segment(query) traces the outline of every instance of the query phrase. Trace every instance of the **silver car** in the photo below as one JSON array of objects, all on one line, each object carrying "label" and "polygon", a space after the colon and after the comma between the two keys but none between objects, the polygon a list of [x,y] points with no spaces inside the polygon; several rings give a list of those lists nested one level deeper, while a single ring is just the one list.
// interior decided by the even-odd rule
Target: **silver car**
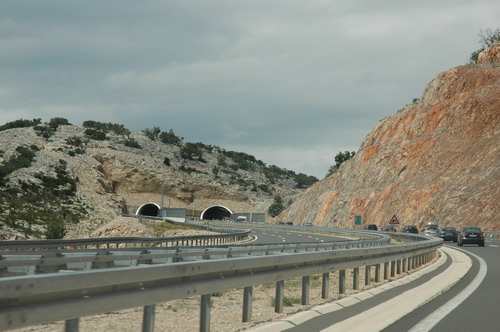
[{"label": "silver car", "polygon": [[423,230],[424,235],[429,236],[433,236],[437,237],[438,235],[438,228],[434,226],[428,226]]}]

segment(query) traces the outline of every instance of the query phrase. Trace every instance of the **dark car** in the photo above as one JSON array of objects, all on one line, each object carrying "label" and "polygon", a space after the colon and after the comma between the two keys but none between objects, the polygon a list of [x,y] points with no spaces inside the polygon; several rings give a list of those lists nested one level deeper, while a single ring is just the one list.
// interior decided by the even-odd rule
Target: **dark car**
[{"label": "dark car", "polygon": [[387,225],[383,227],[383,231],[390,232],[397,232],[397,228],[396,225],[390,224],[391,225]]},{"label": "dark car", "polygon": [[457,236],[458,246],[462,246],[465,244],[477,244],[480,246],[484,246],[485,244],[485,238],[483,233],[479,227],[463,227]]},{"label": "dark car", "polygon": [[445,241],[452,241],[456,243],[457,241],[457,237],[458,233],[454,227],[444,227],[438,230],[438,236],[442,238]]},{"label": "dark car", "polygon": [[370,230],[377,231],[378,229],[377,225],[375,224],[367,224],[369,225],[365,225],[364,229],[366,230]]},{"label": "dark car", "polygon": [[289,221],[288,222],[287,220],[286,225],[294,225],[293,222]]},{"label": "dark car", "polygon": [[403,231],[403,232],[410,233],[418,234],[418,228],[416,226],[412,225],[406,225],[408,226],[404,226]]}]

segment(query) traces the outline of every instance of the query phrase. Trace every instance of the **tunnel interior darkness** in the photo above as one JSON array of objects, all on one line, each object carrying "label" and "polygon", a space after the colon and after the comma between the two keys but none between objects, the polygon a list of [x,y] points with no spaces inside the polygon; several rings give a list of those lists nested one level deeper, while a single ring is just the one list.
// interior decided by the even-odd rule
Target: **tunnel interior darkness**
[{"label": "tunnel interior darkness", "polygon": [[154,216],[158,216],[160,207],[157,204],[153,203],[146,203],[139,207],[136,213],[136,215]]},{"label": "tunnel interior darkness", "polygon": [[229,209],[223,206],[212,206],[203,211],[203,212],[200,217],[204,220],[220,220],[229,219],[232,213]]}]

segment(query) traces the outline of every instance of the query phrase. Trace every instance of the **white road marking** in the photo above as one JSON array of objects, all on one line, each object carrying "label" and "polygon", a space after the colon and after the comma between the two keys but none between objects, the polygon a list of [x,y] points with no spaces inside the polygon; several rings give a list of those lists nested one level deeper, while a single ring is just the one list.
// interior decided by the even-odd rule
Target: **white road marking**
[{"label": "white road marking", "polygon": [[[480,262],[479,272],[473,280],[465,289],[434,312],[426,317],[426,318],[409,330],[409,332],[422,332],[429,331],[443,319],[447,315],[457,307],[463,302],[477,289],[484,279],[487,273],[487,265],[485,261],[480,257],[472,253],[468,252],[467,253],[475,257]],[[465,250],[457,248],[459,250],[466,252]]]},{"label": "white road marking", "polygon": [[500,246],[496,245],[488,245],[489,247],[493,247],[497,248]]}]

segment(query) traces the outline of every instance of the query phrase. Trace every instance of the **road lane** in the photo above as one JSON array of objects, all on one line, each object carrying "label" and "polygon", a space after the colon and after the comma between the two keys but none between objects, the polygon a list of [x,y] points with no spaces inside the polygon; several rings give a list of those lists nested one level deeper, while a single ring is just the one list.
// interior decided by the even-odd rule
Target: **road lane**
[{"label": "road lane", "polygon": [[[449,314],[441,316],[441,320],[429,331],[442,332],[471,331],[499,331],[500,321],[500,315],[498,315],[500,306],[500,288],[498,285],[500,278],[500,239],[486,239],[486,247],[479,247],[476,245],[467,245],[460,247],[452,243],[448,243],[445,245],[455,249],[460,249],[475,254],[485,261],[487,268],[486,274],[477,289],[454,309]],[[434,312],[437,312],[457,295],[470,285],[478,275],[482,273],[480,267],[480,261],[472,255],[473,266],[470,271],[465,275],[463,279],[446,292],[432,301],[414,311],[382,331],[387,332],[391,332],[408,331]]]}]

